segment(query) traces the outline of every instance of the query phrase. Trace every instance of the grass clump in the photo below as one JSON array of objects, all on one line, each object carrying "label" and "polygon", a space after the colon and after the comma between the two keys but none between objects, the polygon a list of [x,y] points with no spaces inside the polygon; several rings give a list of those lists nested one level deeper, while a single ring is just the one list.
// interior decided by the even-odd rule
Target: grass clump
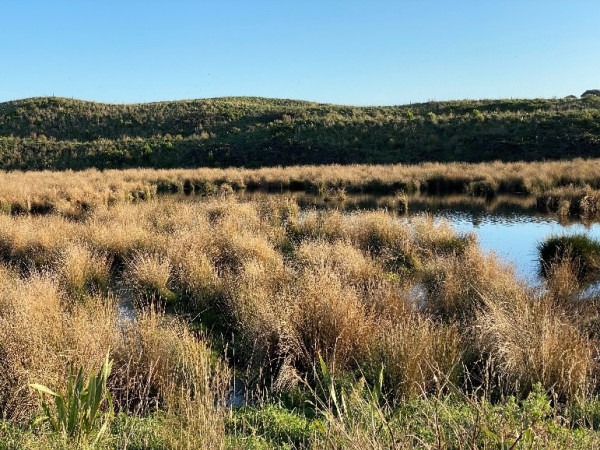
[{"label": "grass clump", "polygon": [[62,250],[58,259],[58,267],[57,271],[60,275],[62,279],[62,283],[68,294],[77,299],[82,299],[90,295],[107,294],[110,280],[110,274],[111,264],[109,258],[104,254],[90,250],[85,246],[77,244],[71,244]]},{"label": "grass clump", "polygon": [[499,302],[513,303],[516,299],[526,295],[524,286],[516,279],[511,268],[503,265],[494,254],[484,255],[476,246],[469,246],[463,255],[436,255],[430,259],[422,274],[421,282],[426,294],[423,305],[423,309],[434,317],[451,323],[456,322],[471,323],[488,298],[492,298]]},{"label": "grass clump", "polygon": [[497,387],[507,389],[508,393],[527,394],[537,382],[564,400],[588,395],[593,386],[597,368],[594,358],[594,343],[573,324],[564,310],[548,299],[536,301],[523,297],[512,304],[502,303],[490,298],[486,299],[485,309],[479,313],[477,321],[477,337],[483,353],[489,355],[492,370],[499,378]]},{"label": "grass clump", "polygon": [[127,273],[127,277],[133,284],[137,293],[141,296],[141,300],[145,302],[156,300],[161,301],[169,305],[173,304],[178,300],[178,296],[169,287],[172,280],[172,267],[170,261],[162,255],[137,253],[128,264]]},{"label": "grass clump", "polygon": [[398,400],[412,398],[438,391],[446,383],[458,384],[461,370],[460,364],[464,351],[459,330],[455,325],[445,325],[413,313],[401,319],[388,320],[376,329],[370,347],[370,352],[361,365],[365,375],[371,381],[376,380],[382,364],[385,369],[383,373],[385,390],[389,397]]},{"label": "grass clump", "polygon": [[559,263],[568,261],[578,281],[584,281],[588,282],[597,279],[600,268],[600,242],[584,234],[575,234],[573,235],[551,236],[537,246],[540,257],[541,273],[547,277],[552,271],[552,267]]}]

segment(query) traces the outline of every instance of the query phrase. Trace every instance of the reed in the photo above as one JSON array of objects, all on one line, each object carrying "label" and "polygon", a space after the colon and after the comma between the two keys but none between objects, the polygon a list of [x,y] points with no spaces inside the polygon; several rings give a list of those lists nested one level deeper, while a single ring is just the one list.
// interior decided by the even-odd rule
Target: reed
[{"label": "reed", "polygon": [[[600,185],[600,159],[578,159],[567,161],[490,163],[425,163],[413,165],[346,165],[277,167],[257,169],[228,168],[170,169],[87,170],[79,172],[5,172],[0,175],[0,210],[9,214],[44,214],[57,213],[69,218],[80,220],[88,217],[91,210],[120,203],[130,203],[150,201],[160,193],[173,193],[230,196],[233,191],[245,189],[259,189],[270,191],[275,185],[279,191],[290,189],[321,193],[337,192],[334,197],[344,197],[345,193],[368,192],[391,195],[400,191],[444,194],[459,193],[491,198],[502,193],[530,194],[537,196],[539,208],[552,211],[564,210],[567,200],[572,214],[596,215],[598,208],[597,190]],[[407,205],[402,195],[398,195],[394,207],[404,211]]]}]

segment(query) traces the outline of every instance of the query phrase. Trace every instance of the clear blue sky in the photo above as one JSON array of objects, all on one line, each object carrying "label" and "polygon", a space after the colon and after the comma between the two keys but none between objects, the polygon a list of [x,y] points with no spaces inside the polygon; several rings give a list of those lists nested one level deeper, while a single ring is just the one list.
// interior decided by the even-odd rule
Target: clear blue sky
[{"label": "clear blue sky", "polygon": [[0,101],[47,95],[120,103],[243,95],[300,99],[342,104],[379,105],[450,99],[561,97],[600,87],[600,0],[571,0],[385,1],[375,0],[353,1],[263,1],[257,0],[235,1],[54,1],[0,0]]}]

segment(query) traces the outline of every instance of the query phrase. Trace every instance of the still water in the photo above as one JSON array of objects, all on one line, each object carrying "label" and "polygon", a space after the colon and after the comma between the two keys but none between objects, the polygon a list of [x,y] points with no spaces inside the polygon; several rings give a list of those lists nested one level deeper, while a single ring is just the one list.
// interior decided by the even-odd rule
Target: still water
[{"label": "still water", "polygon": [[591,224],[573,223],[565,224],[550,216],[542,217],[536,215],[516,214],[511,216],[485,212],[480,214],[454,210],[432,212],[436,219],[448,221],[459,232],[473,232],[477,235],[479,244],[484,251],[496,253],[503,260],[513,265],[517,275],[526,281],[530,285],[534,285],[540,282],[538,274],[539,267],[538,256],[536,248],[538,244],[550,235],[555,235],[583,233],[600,240],[600,224],[596,223]]},{"label": "still water", "polygon": [[[493,252],[504,261],[514,267],[516,275],[532,286],[540,283],[537,245],[550,235],[558,235],[584,233],[593,238],[600,239],[600,223],[586,223],[560,220],[558,216],[539,212],[536,208],[535,198],[526,196],[508,195],[497,196],[492,199],[462,195],[437,196],[416,195],[408,197],[408,207],[407,220],[425,214],[431,214],[436,221],[444,220],[450,223],[457,232],[462,233],[474,232],[482,249],[487,252]],[[298,202],[305,207],[342,207],[346,210],[380,208],[393,209],[394,198],[387,196],[350,195],[342,201],[335,198],[330,199],[304,195],[297,198]]]}]

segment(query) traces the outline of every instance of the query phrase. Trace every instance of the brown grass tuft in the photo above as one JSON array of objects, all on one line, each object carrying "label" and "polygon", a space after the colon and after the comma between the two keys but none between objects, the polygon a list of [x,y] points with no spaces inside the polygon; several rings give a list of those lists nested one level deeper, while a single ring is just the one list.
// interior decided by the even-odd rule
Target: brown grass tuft
[{"label": "brown grass tuft", "polygon": [[480,346],[489,356],[493,369],[509,392],[528,393],[536,382],[541,382],[543,387],[556,393],[563,399],[572,399],[588,394],[593,382],[593,375],[596,369],[593,343],[579,332],[562,309],[547,299],[534,300],[523,297],[511,303],[499,301],[491,297],[485,299],[485,309],[479,313],[476,324]]}]

